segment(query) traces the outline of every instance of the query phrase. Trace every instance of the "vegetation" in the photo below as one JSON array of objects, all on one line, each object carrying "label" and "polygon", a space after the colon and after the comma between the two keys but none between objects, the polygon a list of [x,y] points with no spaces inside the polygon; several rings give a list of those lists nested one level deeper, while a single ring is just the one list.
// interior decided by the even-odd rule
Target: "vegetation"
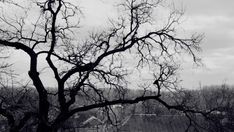
[{"label": "vegetation", "polygon": [[[233,87],[225,85],[219,86],[206,86],[199,90],[186,90],[186,93],[189,93],[190,96],[188,100],[188,95],[186,95],[187,100],[187,104],[184,106],[188,106],[192,109],[203,110],[209,112],[205,117],[200,114],[195,114],[195,115],[178,111],[172,110],[169,111],[166,107],[159,103],[153,100],[149,100],[130,105],[115,105],[110,107],[113,113],[106,114],[104,109],[94,109],[89,111],[77,113],[80,117],[81,115],[84,122],[87,119],[92,116],[96,117],[106,124],[113,128],[110,130],[118,129],[115,124],[121,124],[127,120],[131,115],[142,115],[143,119],[145,114],[147,119],[149,115],[156,116],[162,120],[164,116],[167,117],[176,121],[177,117],[182,119],[189,131],[195,128],[202,131],[217,132],[229,131],[233,130],[234,126],[234,115],[233,111],[234,91]],[[19,86],[19,88],[9,88],[1,89],[1,98],[6,100],[2,100],[2,106],[3,106],[13,113],[15,113],[14,117],[19,120],[23,115],[23,113],[29,110],[36,113],[38,105],[34,104],[38,98],[35,90],[31,89],[26,89],[22,90]],[[165,92],[162,94],[162,98],[167,101],[172,100],[171,93],[169,92]],[[30,120],[28,124],[26,124],[28,130],[32,130],[33,126],[33,122],[36,122],[35,118],[31,118],[34,120]],[[140,94],[143,92],[140,90],[129,90],[130,95]],[[177,96],[173,102],[175,106],[179,100],[183,100],[184,96],[180,96],[180,98]],[[78,95],[79,102],[87,102],[86,98]],[[51,96],[50,101],[53,102],[57,102],[56,96]],[[108,94],[110,98],[114,98],[116,92],[111,92],[112,94]],[[56,112],[54,113],[50,113],[50,118],[56,117]],[[69,121],[70,122],[77,120],[73,116]],[[106,92],[110,92],[108,89],[102,89]],[[67,121],[60,126],[66,126]],[[71,124],[69,129],[74,129]],[[187,118],[185,114],[190,114]],[[82,120],[80,118],[79,117],[78,121]],[[81,127],[83,122],[80,122]],[[175,118],[172,117],[175,116]]]}]

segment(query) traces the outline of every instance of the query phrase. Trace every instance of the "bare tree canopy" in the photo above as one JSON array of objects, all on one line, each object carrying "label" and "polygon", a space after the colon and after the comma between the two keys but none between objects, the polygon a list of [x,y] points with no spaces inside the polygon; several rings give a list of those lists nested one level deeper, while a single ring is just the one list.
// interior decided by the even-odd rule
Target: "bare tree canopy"
[{"label": "bare tree canopy", "polygon": [[[168,15],[168,17],[163,24],[157,25],[157,18],[154,18],[155,9],[162,8],[163,1],[159,0],[124,0],[116,6],[123,12],[116,20],[110,20],[108,25],[103,31],[93,32],[88,35],[85,40],[80,39],[85,33],[80,32],[80,23],[82,20],[82,11],[78,5],[66,0],[38,0],[28,1],[31,7],[24,7],[22,3],[12,0],[6,0],[1,2],[1,7],[13,7],[23,12],[21,16],[9,17],[4,13],[8,10],[3,8],[0,17],[0,43],[1,47],[11,47],[16,50],[20,50],[24,52],[29,56],[30,66],[28,70],[28,74],[38,95],[38,112],[25,111],[25,116],[18,120],[28,121],[32,116],[38,120],[38,132],[52,131],[56,131],[62,123],[76,113],[97,108],[105,108],[109,109],[111,105],[120,104],[132,104],[151,99],[160,103],[168,109],[174,109],[186,112],[194,112],[194,109],[188,109],[181,104],[173,105],[165,101],[161,97],[161,92],[166,90],[175,91],[178,87],[178,80],[177,71],[179,67],[178,59],[183,55],[189,54],[194,61],[198,61],[196,53],[201,50],[199,44],[202,39],[202,35],[192,35],[189,37],[183,37],[189,35],[180,35],[176,30],[183,12],[173,9]],[[51,92],[41,78],[38,66],[39,61],[39,57],[43,58],[52,72],[56,83],[55,91]],[[8,124],[12,127],[12,131],[17,131],[24,125],[21,121],[17,122],[11,112],[8,112],[9,116],[3,113],[9,110],[3,108],[0,113],[12,121]],[[135,75],[147,70],[149,81],[145,82],[129,82]],[[128,96],[127,91],[132,85],[143,90],[142,95],[132,96]],[[115,90],[115,96],[110,98],[106,91]],[[49,98],[50,94],[56,96],[56,103],[52,102]],[[33,20],[26,15],[31,11],[34,12]],[[80,102],[78,95],[85,99],[85,102]],[[154,90],[153,94],[148,94],[147,89]],[[52,118],[49,113],[56,113]],[[53,108],[57,108],[56,112]]]}]

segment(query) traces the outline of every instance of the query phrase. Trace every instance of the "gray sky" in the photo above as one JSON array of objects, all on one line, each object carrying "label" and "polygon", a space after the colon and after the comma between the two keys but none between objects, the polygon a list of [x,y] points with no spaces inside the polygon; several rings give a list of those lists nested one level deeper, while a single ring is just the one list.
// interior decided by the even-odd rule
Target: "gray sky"
[{"label": "gray sky", "polygon": [[193,32],[204,33],[205,37],[201,45],[203,50],[201,54],[202,58],[202,62],[204,63],[204,67],[196,68],[191,68],[191,64],[185,64],[184,69],[181,73],[181,77],[183,78],[183,82],[184,86],[189,87],[195,87],[199,86],[199,81],[203,85],[219,84],[224,83],[230,84],[234,84],[234,69],[233,71],[234,63],[234,9],[233,11],[234,4],[234,0],[175,0],[177,3],[178,1],[182,2],[186,10],[185,18],[187,17],[186,23],[184,28],[186,28],[193,31]]},{"label": "gray sky", "polygon": [[[204,66],[200,67],[194,66],[192,62],[188,60],[182,65],[183,69],[180,74],[183,81],[182,84],[185,87],[190,88],[194,88],[198,87],[200,82],[203,85],[220,84],[225,83],[230,84],[234,84],[234,69],[233,71],[234,63],[234,9],[233,11],[234,4],[234,0],[173,0],[178,8],[183,7],[185,8],[185,12],[184,21],[181,26],[184,30],[189,32],[204,33],[205,37],[201,45],[203,50],[200,54]],[[112,6],[108,6],[113,3],[108,0],[80,0],[85,19],[87,20],[86,24],[91,26],[92,24],[99,25],[103,25],[103,20],[105,20],[109,17],[106,16],[114,16],[115,13]],[[26,76],[28,72],[24,72],[27,67],[21,60],[14,59],[14,63],[18,65],[16,70],[21,71],[20,74],[22,76]],[[18,51],[14,56],[21,56],[25,63],[27,63],[27,57]],[[52,84],[53,81],[49,79],[48,75],[44,74],[44,80],[48,80]],[[112,0],[116,2],[118,0]],[[43,67],[43,64],[40,66]]]}]

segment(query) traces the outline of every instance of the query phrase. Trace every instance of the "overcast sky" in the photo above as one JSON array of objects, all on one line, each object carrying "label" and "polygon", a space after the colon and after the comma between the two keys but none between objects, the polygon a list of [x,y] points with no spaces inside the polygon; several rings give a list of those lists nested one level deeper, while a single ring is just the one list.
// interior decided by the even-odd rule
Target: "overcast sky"
[{"label": "overcast sky", "polygon": [[[185,8],[185,12],[184,21],[181,26],[189,32],[204,33],[205,37],[201,45],[203,51],[199,54],[201,55],[204,66],[200,67],[194,66],[191,61],[187,61],[182,65],[183,67],[180,73],[180,75],[183,81],[182,84],[184,87],[191,88],[195,88],[199,86],[199,84],[204,85],[212,85],[225,83],[230,84],[234,84],[234,40],[234,0],[170,0],[175,2],[175,3],[178,8],[182,7]],[[115,13],[112,6],[108,6],[113,3],[109,0],[79,0],[82,4],[82,9],[87,20],[88,20],[90,25],[94,24],[98,25],[102,25],[104,20],[108,18],[107,16],[111,16]],[[27,68],[27,66],[18,66],[18,71],[24,71],[23,69]],[[20,60],[14,60],[15,65],[17,63],[23,65]],[[15,56],[23,56],[21,52]],[[45,80],[49,80],[49,76],[46,76]],[[21,74],[27,76],[27,71],[26,73]],[[23,59],[27,60],[27,57],[23,58]]]},{"label": "overcast sky", "polygon": [[185,29],[186,28],[193,31],[193,32],[204,33],[205,37],[201,45],[203,50],[201,54],[202,58],[202,62],[204,63],[204,67],[196,68],[191,68],[191,65],[187,64],[184,66],[184,70],[180,73],[182,77],[184,86],[189,87],[195,87],[199,86],[199,81],[203,85],[219,84],[224,83],[230,84],[234,84],[234,69],[233,71],[234,63],[234,9],[233,11],[234,4],[234,0],[175,0],[175,2],[183,3],[186,11],[185,15],[187,18]]}]

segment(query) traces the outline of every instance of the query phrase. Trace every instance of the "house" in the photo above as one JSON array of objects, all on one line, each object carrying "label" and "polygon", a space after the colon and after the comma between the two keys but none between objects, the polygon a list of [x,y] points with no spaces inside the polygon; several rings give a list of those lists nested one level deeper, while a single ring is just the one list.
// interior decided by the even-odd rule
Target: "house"
[{"label": "house", "polygon": [[[61,125],[61,128],[57,131],[60,132],[186,132],[205,132],[209,131],[206,129],[212,129],[202,116],[198,115],[196,115],[191,119],[196,122],[198,126],[193,126],[195,125],[190,126],[190,120],[184,115],[168,115],[146,114],[134,114],[127,116],[116,126],[114,126],[97,118],[96,116],[88,114],[81,114],[74,116]],[[1,120],[3,121],[0,121],[0,132],[7,132],[7,130],[6,126],[7,122],[5,120]],[[33,126],[29,126],[29,128],[25,128],[22,132],[28,132],[26,131],[37,130],[35,129],[30,128]],[[228,130],[227,132],[232,132]],[[212,130],[216,130],[218,129],[214,129]]]},{"label": "house", "polygon": [[[161,115],[161,116],[154,114],[134,114],[126,118],[126,120],[122,122],[122,124],[117,128],[113,127],[113,130],[109,129],[109,131],[118,132],[184,132],[187,130],[189,131],[187,132],[192,132],[197,131],[201,132],[205,132],[207,131],[203,129],[198,127],[194,127],[189,125],[189,119],[184,115]],[[200,117],[196,119],[199,123],[201,123],[201,119]]]},{"label": "house", "polygon": [[85,127],[90,127],[102,125],[104,123],[102,121],[94,116],[91,116],[91,117],[87,119],[87,120],[82,123],[82,126]]},{"label": "house", "polygon": [[78,116],[75,116],[75,118],[72,118],[68,120],[62,125],[61,129],[59,129],[59,132],[101,132],[105,131],[103,130],[105,125],[104,126],[104,122],[101,121],[101,120],[94,116],[84,115],[86,114],[82,114]]}]

